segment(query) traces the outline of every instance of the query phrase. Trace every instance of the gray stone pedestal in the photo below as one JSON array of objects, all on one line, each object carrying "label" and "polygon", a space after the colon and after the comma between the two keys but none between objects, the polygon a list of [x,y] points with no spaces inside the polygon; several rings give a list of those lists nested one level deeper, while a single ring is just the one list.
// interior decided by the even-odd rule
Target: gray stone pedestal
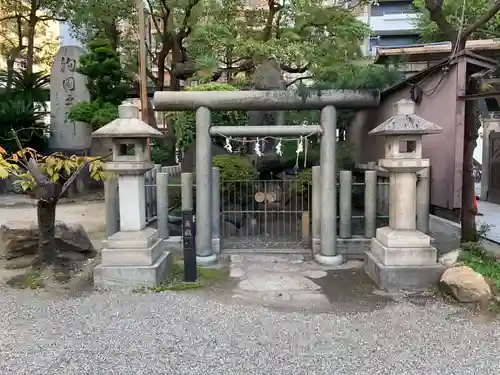
[{"label": "gray stone pedestal", "polygon": [[426,196],[419,195],[425,203],[417,208],[417,173],[430,167],[430,160],[422,157],[422,135],[438,133],[442,131],[440,127],[421,118],[415,114],[415,103],[408,100],[402,100],[395,104],[395,115],[372,130],[369,134],[385,136],[385,158],[379,160],[378,165],[390,172],[389,226],[377,229],[371,244],[371,251],[366,252],[365,261],[365,272],[383,289],[425,289],[437,284],[444,269],[437,261],[437,251],[431,244],[431,239],[427,234],[417,230],[417,214],[420,213],[420,228],[426,230],[424,223],[428,218],[428,200]]},{"label": "gray stone pedestal", "polygon": [[377,229],[376,238],[372,238],[371,251],[365,252],[365,270],[381,289],[425,289],[437,283],[444,269],[437,261],[437,250],[431,244],[431,238],[427,235],[416,230],[399,230],[387,227]]},{"label": "gray stone pedestal", "polygon": [[108,286],[117,285],[134,287],[143,286],[152,286],[160,284],[165,280],[171,269],[172,257],[170,252],[164,250],[162,239],[158,238],[157,230],[150,228],[146,228],[140,231],[135,231],[119,232],[108,238],[106,248],[102,249],[101,254],[102,259],[100,265],[95,268],[94,273],[94,283],[99,286]]}]

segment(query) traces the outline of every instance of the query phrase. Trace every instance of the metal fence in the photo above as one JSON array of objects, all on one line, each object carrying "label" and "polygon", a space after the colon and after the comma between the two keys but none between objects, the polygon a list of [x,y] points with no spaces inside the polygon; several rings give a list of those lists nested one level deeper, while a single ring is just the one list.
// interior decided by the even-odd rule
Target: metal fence
[{"label": "metal fence", "polygon": [[[212,220],[213,232],[221,241],[223,250],[230,251],[234,249],[309,249],[314,246],[314,237],[319,235],[314,228],[314,213],[322,202],[313,202],[314,185],[298,185],[297,180],[233,181],[229,183],[217,179],[213,195],[214,205],[220,205],[220,210],[212,210]],[[368,169],[355,175],[350,171],[340,171],[337,186],[337,241],[339,252],[355,258],[361,257],[364,251],[369,249],[371,239],[375,236],[375,229],[389,224],[389,182],[387,172]],[[169,233],[169,221],[181,214],[169,216],[169,207],[181,205],[182,191],[190,191],[190,195],[194,200],[194,191],[193,175],[183,181],[190,181],[188,186],[181,186],[181,170],[180,165],[165,167],[157,166],[147,173],[145,182],[146,212],[147,223],[158,228],[160,237],[165,238],[180,235],[175,233]],[[119,230],[118,207],[118,190],[116,180],[111,179],[106,182],[106,191],[108,230],[108,236]],[[420,230],[428,232],[428,212],[417,209],[417,220]],[[427,189],[424,184],[418,192]],[[418,179],[422,183],[427,181]]]}]

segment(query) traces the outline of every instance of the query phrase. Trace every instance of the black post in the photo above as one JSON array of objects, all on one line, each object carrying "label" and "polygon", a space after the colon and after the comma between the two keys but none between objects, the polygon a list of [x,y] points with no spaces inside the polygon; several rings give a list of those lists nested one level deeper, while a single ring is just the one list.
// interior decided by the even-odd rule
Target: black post
[{"label": "black post", "polygon": [[187,282],[195,282],[197,279],[196,254],[196,223],[194,219],[192,210],[185,210],[182,212],[183,222],[183,242],[184,264],[184,280]]}]

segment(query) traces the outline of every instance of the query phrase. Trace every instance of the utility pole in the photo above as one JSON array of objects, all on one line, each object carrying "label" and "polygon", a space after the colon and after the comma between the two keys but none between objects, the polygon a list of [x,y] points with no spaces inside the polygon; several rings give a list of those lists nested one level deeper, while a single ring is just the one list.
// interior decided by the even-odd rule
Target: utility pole
[{"label": "utility pole", "polygon": [[[148,117],[148,100],[147,83],[146,60],[146,42],[145,19],[144,4],[143,0],[137,0],[137,7],[139,20],[139,76],[140,90],[141,112],[141,116],[143,121],[149,124]],[[149,157],[150,152],[149,141],[148,137],[146,150]]]}]

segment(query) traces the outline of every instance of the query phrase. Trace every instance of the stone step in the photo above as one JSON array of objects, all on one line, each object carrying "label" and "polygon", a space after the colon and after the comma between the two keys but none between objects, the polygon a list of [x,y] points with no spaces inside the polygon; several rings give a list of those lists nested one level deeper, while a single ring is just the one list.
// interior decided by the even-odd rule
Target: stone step
[{"label": "stone step", "polygon": [[303,256],[305,260],[312,260],[313,258],[312,249],[222,249],[221,252],[221,256],[242,255],[255,255],[272,256],[289,255],[293,255],[298,254]]}]

